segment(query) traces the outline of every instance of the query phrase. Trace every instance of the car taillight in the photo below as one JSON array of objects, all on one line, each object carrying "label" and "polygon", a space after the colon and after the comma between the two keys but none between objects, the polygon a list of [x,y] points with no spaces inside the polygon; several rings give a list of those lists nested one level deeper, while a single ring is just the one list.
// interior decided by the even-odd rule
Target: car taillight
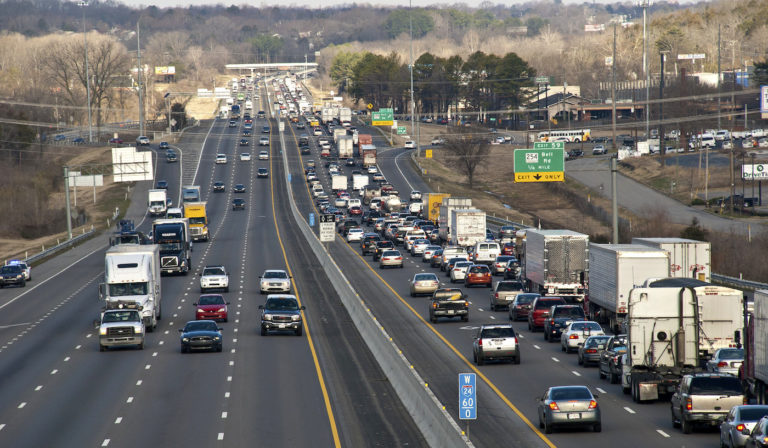
[{"label": "car taillight", "polygon": [[432,307],[436,309],[437,307],[437,303],[433,303],[432,306]]},{"label": "car taillight", "polygon": [[494,294],[494,295],[497,300],[499,298],[499,294],[497,293]]},{"label": "car taillight", "polygon": [[692,410],[692,402],[691,398],[687,398],[686,401],[686,410]]},{"label": "car taillight", "polygon": [[595,400],[591,400],[589,405],[589,409],[593,409],[597,408],[597,402]]},{"label": "car taillight", "polygon": [[736,429],[738,432],[742,432],[745,427],[745,425],[743,424],[738,424],[736,428]]},{"label": "car taillight", "polygon": [[578,339],[579,337],[578,335],[574,334],[573,334],[569,336],[569,339],[574,340],[574,339]]},{"label": "car taillight", "polygon": [[717,365],[717,367],[727,367],[728,365],[728,363],[723,361],[720,361]]},{"label": "car taillight", "polygon": [[597,350],[595,349],[588,349],[587,348],[586,353],[597,353]]},{"label": "car taillight", "polygon": [[551,320],[550,323],[550,325],[554,325],[555,321],[553,320]]},{"label": "car taillight", "polygon": [[479,338],[478,341],[478,346],[481,347],[482,347],[483,343],[482,345],[482,338]]},{"label": "car taillight", "polygon": [[550,402],[549,404],[549,408],[552,410],[559,410],[559,408],[556,402]]}]

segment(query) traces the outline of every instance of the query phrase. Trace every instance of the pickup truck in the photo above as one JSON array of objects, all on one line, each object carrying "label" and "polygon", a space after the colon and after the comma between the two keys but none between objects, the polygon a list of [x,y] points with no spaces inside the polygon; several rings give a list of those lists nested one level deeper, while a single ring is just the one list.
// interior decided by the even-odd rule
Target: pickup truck
[{"label": "pickup truck", "polygon": [[445,317],[449,318],[460,317],[463,322],[467,322],[469,315],[469,304],[462,290],[458,288],[443,288],[435,291],[432,296],[429,307],[429,318],[432,323],[437,323],[438,317]]},{"label": "pickup truck", "polygon": [[140,314],[140,309],[111,309],[103,312],[99,324],[99,345],[100,351],[104,351],[110,347],[126,345],[135,345],[140,350],[144,348],[145,334],[145,327]]},{"label": "pickup truck", "polygon": [[739,378],[735,376],[706,373],[683,375],[670,402],[673,427],[682,427],[683,433],[687,434],[691,432],[694,424],[706,424],[710,426],[717,426],[723,421],[733,406],[745,404],[744,397]]},{"label": "pickup truck", "polygon": [[626,354],[627,344],[627,334],[613,336],[607,343],[604,350],[600,352],[600,357],[598,365],[600,379],[609,376],[610,383],[614,384],[619,382],[622,370],[621,361],[622,355]]}]

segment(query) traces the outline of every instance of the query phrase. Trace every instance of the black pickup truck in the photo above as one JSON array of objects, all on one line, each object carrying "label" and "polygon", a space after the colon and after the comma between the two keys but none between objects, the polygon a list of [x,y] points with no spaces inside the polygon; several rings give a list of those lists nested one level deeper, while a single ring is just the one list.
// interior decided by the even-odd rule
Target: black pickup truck
[{"label": "black pickup truck", "polygon": [[449,318],[460,317],[463,322],[467,322],[469,315],[469,304],[462,290],[458,288],[443,288],[435,291],[432,296],[429,306],[429,315],[431,323],[436,323],[439,317],[444,317]]}]

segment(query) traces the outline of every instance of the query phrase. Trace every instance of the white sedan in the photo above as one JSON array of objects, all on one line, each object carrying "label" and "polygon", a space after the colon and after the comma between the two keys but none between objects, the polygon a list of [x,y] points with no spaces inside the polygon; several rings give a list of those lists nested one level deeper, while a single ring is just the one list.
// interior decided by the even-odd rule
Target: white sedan
[{"label": "white sedan", "polygon": [[275,292],[284,293],[290,293],[291,289],[291,278],[286,271],[280,270],[266,270],[260,277],[260,293],[263,294]]},{"label": "white sedan", "polygon": [[467,271],[469,267],[475,263],[468,261],[460,261],[455,263],[453,268],[450,273],[451,283],[461,282],[465,280]]},{"label": "white sedan", "polygon": [[227,162],[227,158],[226,154],[217,154],[215,161],[216,164],[226,164]]},{"label": "white sedan", "polygon": [[251,159],[251,154],[246,152],[240,154],[240,161],[250,161]]},{"label": "white sedan", "polygon": [[269,155],[268,151],[260,151],[258,156],[259,160],[267,160],[269,159]]},{"label": "white sedan", "polygon": [[599,323],[591,321],[577,321],[569,324],[563,331],[561,335],[561,350],[567,353],[573,350],[577,350],[579,346],[583,344],[586,339],[591,336],[596,336],[605,334]]},{"label": "white sedan", "polygon": [[364,233],[363,229],[357,228],[353,228],[348,231],[346,239],[347,239],[347,242],[361,241]]},{"label": "white sedan", "polygon": [[404,145],[404,148],[407,149],[415,149],[416,147],[416,145],[414,141],[406,141]]}]

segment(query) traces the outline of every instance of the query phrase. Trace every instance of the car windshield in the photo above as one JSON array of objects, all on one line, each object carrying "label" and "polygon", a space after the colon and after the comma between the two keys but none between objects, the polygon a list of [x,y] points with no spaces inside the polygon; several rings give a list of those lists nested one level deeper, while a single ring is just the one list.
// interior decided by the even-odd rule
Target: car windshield
[{"label": "car windshield", "polygon": [[497,291],[522,291],[523,289],[523,284],[519,282],[505,282],[503,281],[498,283]]},{"label": "car windshield", "polygon": [[140,295],[146,295],[148,290],[146,282],[136,282],[132,283],[114,283],[108,285],[109,295],[113,297],[125,296]]},{"label": "car windshield", "polygon": [[287,278],[287,274],[285,272],[279,271],[266,271],[263,277],[265,278],[272,279],[285,279]]},{"label": "car windshield", "polygon": [[763,417],[768,415],[768,406],[756,406],[745,406],[740,408],[740,421],[758,421]]},{"label": "car windshield", "polygon": [[547,309],[551,307],[552,306],[557,305],[564,304],[562,300],[563,299],[561,299],[556,301],[554,300],[540,300],[536,301],[535,308],[536,309]]},{"label": "car windshield", "polygon": [[456,268],[461,268],[463,269],[473,265],[473,263],[468,261],[458,261],[460,262],[456,262],[454,266]]},{"label": "car windshield", "polygon": [[186,324],[183,331],[185,332],[208,331],[219,331],[216,323],[212,321],[197,321],[195,322],[190,322]]},{"label": "car windshield", "polygon": [[718,359],[744,359],[744,349],[723,349],[718,352]]},{"label": "car windshield", "polygon": [[498,327],[496,328],[489,328],[483,329],[481,334],[481,338],[485,339],[490,338],[511,338],[515,337],[514,330],[510,327]]},{"label": "car windshield", "polygon": [[205,268],[203,272],[203,276],[216,275],[225,275],[225,273],[223,269],[219,267],[212,267],[210,268]]},{"label": "car windshield", "polygon": [[437,277],[433,274],[417,274],[414,279],[414,281],[437,281]]},{"label": "car windshield", "polygon": [[583,331],[587,330],[592,331],[598,331],[602,330],[599,324],[595,322],[580,322],[571,324],[571,330],[576,331]]},{"label": "car windshield", "polygon": [[266,303],[265,308],[272,311],[295,311],[299,310],[297,301],[295,299],[281,298],[269,298]]},{"label": "car windshield", "polygon": [[734,376],[708,376],[704,377],[697,377],[692,379],[689,391],[689,395],[720,395],[724,394],[731,395],[741,395],[742,391],[740,379]]},{"label": "car windshield", "polygon": [[120,322],[139,321],[138,313],[135,311],[117,311],[103,314],[103,322]]},{"label": "car windshield", "polygon": [[587,388],[581,387],[570,387],[566,388],[557,388],[552,390],[550,394],[550,399],[555,401],[572,400],[590,400],[593,398],[592,395]]},{"label": "car windshield", "polygon": [[530,304],[534,300],[540,296],[537,294],[518,294],[516,298],[517,303],[522,304]]},{"label": "car windshield", "polygon": [[386,257],[394,256],[398,256],[400,255],[399,251],[385,251],[382,255]]},{"label": "car windshield", "polygon": [[571,307],[563,308],[557,307],[559,308],[555,308],[553,318],[571,318],[584,317],[585,315],[582,309],[577,307]]},{"label": "car windshield", "polygon": [[204,296],[201,296],[198,303],[200,305],[224,305],[225,302],[222,296],[218,295],[208,295]]},{"label": "car windshield", "polygon": [[489,271],[488,267],[484,266],[474,266],[468,271],[471,273],[482,273],[480,274],[488,273]]},{"label": "car windshield", "polygon": [[19,273],[23,270],[20,266],[16,265],[12,265],[8,266],[3,266],[1,270],[0,271],[4,274],[15,274]]},{"label": "car windshield", "polygon": [[590,337],[585,343],[585,347],[598,347],[603,348],[607,342],[609,338],[609,337],[605,336],[607,337]]}]

